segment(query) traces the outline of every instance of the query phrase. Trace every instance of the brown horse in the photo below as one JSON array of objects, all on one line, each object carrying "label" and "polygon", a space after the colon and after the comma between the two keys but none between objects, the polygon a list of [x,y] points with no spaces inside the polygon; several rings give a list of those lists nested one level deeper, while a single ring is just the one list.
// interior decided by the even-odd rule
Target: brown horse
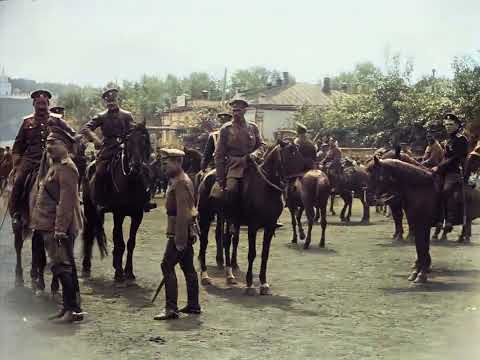
[{"label": "brown horse", "polygon": [[413,280],[417,283],[425,282],[427,277],[427,272],[431,264],[431,259],[429,250],[430,242],[430,230],[434,223],[439,203],[439,197],[435,189],[433,175],[429,171],[408,163],[394,159],[389,159],[381,160],[375,156],[373,162],[367,166],[367,171],[372,175],[372,182],[377,195],[396,193],[400,195],[402,199],[402,204],[409,222],[413,227],[415,235],[415,240],[417,256],[414,270],[408,280]]},{"label": "brown horse", "polygon": [[[266,156],[261,166],[249,160],[249,166],[245,173],[240,204],[230,204],[226,206],[235,206],[238,216],[238,220],[226,219],[227,223],[232,222],[238,233],[239,225],[248,225],[248,269],[246,275],[246,293],[252,296],[255,292],[253,285],[253,265],[256,255],[256,236],[259,229],[264,228],[264,234],[262,252],[262,258],[259,277],[260,281],[260,295],[271,295],[270,287],[267,281],[267,266],[271,242],[278,219],[284,207],[282,199],[283,187],[281,183],[283,173],[282,148],[283,144],[274,147]],[[213,184],[208,185],[201,184],[198,190],[208,197]],[[212,209],[202,209],[199,205],[199,212],[206,211]],[[206,237],[201,235],[201,241],[205,241]],[[201,251],[207,247],[201,244]],[[203,196],[199,193],[199,199]],[[203,252],[199,256],[204,257]]]},{"label": "brown horse", "polygon": [[327,224],[326,215],[327,202],[331,191],[330,183],[328,178],[321,170],[311,170],[304,172],[303,164],[305,163],[302,155],[299,150],[298,146],[293,143],[286,143],[282,142],[281,153],[283,164],[284,175],[289,179],[286,191],[286,202],[291,215],[293,234],[292,243],[297,243],[297,226],[299,231],[301,240],[305,239],[305,234],[302,226],[301,219],[304,209],[307,215],[308,227],[306,239],[304,245],[304,249],[308,249],[311,242],[311,234],[315,218],[315,209],[320,209],[322,233],[320,243],[320,247],[325,247],[325,233]]}]

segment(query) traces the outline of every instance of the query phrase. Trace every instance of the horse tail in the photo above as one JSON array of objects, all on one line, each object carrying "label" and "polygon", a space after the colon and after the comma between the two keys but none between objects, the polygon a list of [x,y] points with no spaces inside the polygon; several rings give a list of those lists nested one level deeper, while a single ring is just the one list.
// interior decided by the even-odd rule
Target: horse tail
[{"label": "horse tail", "polygon": [[85,177],[84,181],[83,192],[84,216],[84,224],[82,236],[84,244],[83,250],[84,252],[84,256],[91,257],[91,249],[92,249],[94,240],[96,239],[100,253],[102,259],[108,254],[107,247],[107,240],[104,229],[104,214],[98,212],[96,207],[90,196],[90,189],[88,185],[89,180]]}]

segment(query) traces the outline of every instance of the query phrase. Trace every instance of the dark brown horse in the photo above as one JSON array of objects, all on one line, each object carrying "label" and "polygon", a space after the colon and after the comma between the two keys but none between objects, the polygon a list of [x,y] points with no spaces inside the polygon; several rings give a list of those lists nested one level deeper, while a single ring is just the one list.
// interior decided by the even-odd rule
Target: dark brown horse
[{"label": "dark brown horse", "polygon": [[[113,266],[115,270],[115,281],[120,282],[127,280],[135,280],[133,268],[133,256],[136,240],[136,235],[143,218],[144,209],[150,197],[151,176],[147,163],[151,153],[151,148],[148,131],[143,123],[135,125],[123,141],[121,150],[111,162],[110,170],[111,174],[110,193],[106,195],[108,208],[113,214],[113,241],[114,245],[113,254]],[[94,184],[95,180],[94,163],[88,170],[83,186],[83,194],[85,221],[83,235],[84,243],[83,276],[90,277],[93,240],[97,239],[101,253],[106,253],[106,240],[103,228],[104,213],[98,210],[94,197]],[[123,269],[123,257],[125,250],[122,225],[126,216],[131,217],[131,222],[129,236],[127,244],[127,255],[125,267]]]},{"label": "dark brown horse", "polygon": [[[283,164],[284,175],[289,179],[286,192],[286,200],[291,216],[293,232],[292,243],[297,243],[298,240],[297,229],[298,228],[302,240],[306,238],[303,249],[308,249],[311,242],[311,234],[315,218],[315,209],[319,209],[321,217],[321,223],[322,233],[320,243],[320,247],[325,247],[325,233],[327,225],[326,214],[327,203],[331,190],[329,179],[321,170],[312,170],[304,172],[304,159],[299,150],[298,146],[293,143],[284,143],[280,150]],[[302,214],[305,209],[308,225],[307,236],[305,236],[301,221]]]},{"label": "dark brown horse", "polygon": [[413,227],[415,238],[417,257],[415,268],[409,279],[418,283],[426,281],[427,272],[431,264],[431,259],[429,250],[430,242],[430,230],[435,221],[437,210],[439,203],[439,197],[435,189],[433,176],[429,171],[408,163],[394,159],[389,159],[381,160],[375,156],[373,161],[367,167],[367,171],[372,175],[372,182],[377,195],[381,196],[384,194],[399,194],[402,200],[402,204],[409,222]]},{"label": "dark brown horse", "polygon": [[[267,154],[264,161],[261,166],[249,160],[249,166],[245,173],[240,204],[229,204],[229,206],[235,206],[238,217],[234,226],[238,231],[240,225],[248,225],[248,267],[246,277],[246,293],[251,295],[255,293],[253,286],[253,265],[256,255],[256,236],[259,229],[264,228],[264,234],[262,252],[262,258],[259,277],[260,277],[260,295],[266,295],[271,294],[270,286],[267,282],[267,266],[269,255],[271,241],[273,236],[277,221],[284,207],[282,197],[283,188],[281,182],[283,171],[283,164],[281,151],[283,144],[280,144]],[[210,193],[210,186],[203,187],[201,183],[199,189],[208,196]],[[226,219],[228,223],[234,220]]]}]

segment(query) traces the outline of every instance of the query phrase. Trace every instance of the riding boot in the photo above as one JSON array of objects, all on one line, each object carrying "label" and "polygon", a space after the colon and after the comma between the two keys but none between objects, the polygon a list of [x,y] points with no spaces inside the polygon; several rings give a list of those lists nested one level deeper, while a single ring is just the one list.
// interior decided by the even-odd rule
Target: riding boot
[{"label": "riding boot", "polygon": [[166,307],[166,309],[168,309],[177,312],[178,308],[177,307],[178,293],[177,280],[176,276],[175,271],[164,274],[165,284]]},{"label": "riding boot", "polygon": [[188,301],[187,302],[187,306],[179,310],[179,311],[183,313],[196,314],[201,314],[201,309],[199,303],[199,293],[198,276],[196,272],[194,272],[185,274]]}]

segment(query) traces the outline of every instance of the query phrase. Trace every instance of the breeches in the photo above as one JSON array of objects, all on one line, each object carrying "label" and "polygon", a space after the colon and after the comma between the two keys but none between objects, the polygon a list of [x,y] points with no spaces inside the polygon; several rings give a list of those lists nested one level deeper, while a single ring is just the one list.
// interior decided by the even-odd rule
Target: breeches
[{"label": "breeches", "polygon": [[72,263],[69,255],[67,246],[71,246],[71,239],[62,241],[70,241],[70,244],[60,243],[54,239],[54,232],[39,231],[40,236],[42,236],[50,263],[50,266],[54,274],[57,275],[61,273],[72,273]]}]

